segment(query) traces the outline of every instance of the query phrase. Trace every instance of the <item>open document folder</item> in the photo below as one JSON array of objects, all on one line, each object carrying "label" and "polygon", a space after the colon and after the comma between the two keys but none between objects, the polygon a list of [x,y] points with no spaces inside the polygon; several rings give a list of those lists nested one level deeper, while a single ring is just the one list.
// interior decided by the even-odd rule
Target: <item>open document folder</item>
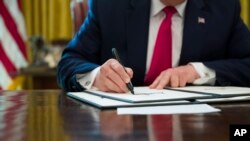
[{"label": "open document folder", "polygon": [[161,90],[151,89],[147,87],[135,87],[134,90],[135,94],[131,94],[130,92],[126,93],[112,93],[99,91],[93,90],[88,90],[84,92],[86,93],[104,98],[107,98],[120,101],[132,103],[136,103],[155,102],[175,101],[177,100],[191,100],[199,98],[207,98],[211,97],[211,95],[207,95],[194,93],[189,93],[178,91],[169,90],[165,89]]},{"label": "open document folder", "polygon": [[67,94],[68,96],[73,98],[91,105],[101,109],[113,108],[124,107],[136,107],[153,106],[170,105],[178,105],[187,104],[191,104],[191,102],[189,101],[184,100],[174,101],[156,102],[152,102],[138,103],[122,102],[124,101],[115,100],[107,98],[105,98],[98,96],[87,93],[81,92],[83,93],[69,93]]},{"label": "open document folder", "polygon": [[158,90],[150,89],[147,87],[135,87],[135,95],[128,93],[116,94],[118,93],[110,93],[92,90],[88,90],[83,92],[71,92],[67,93],[68,96],[73,98],[87,103],[100,108],[112,108],[119,107],[148,106],[171,105],[189,104],[198,103],[226,102],[237,101],[250,101],[250,88],[238,87],[216,87],[194,86],[189,87],[179,88],[174,89],[170,89]]},{"label": "open document folder", "polygon": [[193,104],[189,101],[191,100],[191,101],[197,98],[207,98],[212,96],[207,95],[193,94],[184,92],[180,92],[171,90],[158,90],[150,89],[147,87],[135,87],[135,95],[134,95],[130,93],[110,93],[92,90],[88,90],[83,92],[71,92],[67,93],[68,96],[73,98],[87,103],[99,108],[108,108],[125,107],[129,107],[138,106],[136,107],[149,106],[170,105]]}]

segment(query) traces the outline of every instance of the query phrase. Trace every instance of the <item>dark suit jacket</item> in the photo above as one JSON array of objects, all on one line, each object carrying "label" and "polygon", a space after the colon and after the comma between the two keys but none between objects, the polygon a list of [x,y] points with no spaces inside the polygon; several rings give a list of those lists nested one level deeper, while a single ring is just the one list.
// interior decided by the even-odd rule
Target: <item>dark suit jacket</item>
[{"label": "dark suit jacket", "polygon": [[[136,85],[143,85],[145,72],[149,25],[150,5],[150,0],[90,0],[88,16],[80,30],[75,36],[64,51],[62,58],[58,66],[58,81],[62,87],[67,91],[79,91],[84,89],[76,82],[76,74],[80,74],[88,72],[99,66],[112,57],[111,48],[117,48],[120,54],[122,60],[125,65],[132,68],[134,72],[134,76],[132,82]],[[240,5],[238,0],[188,0],[185,14],[183,40],[183,45],[181,53],[179,65],[184,65],[190,62],[202,62],[208,67],[216,71],[216,85],[226,86],[224,85],[250,86],[250,34],[249,30],[243,23],[240,17]],[[205,19],[205,23],[198,23],[198,17]]]}]

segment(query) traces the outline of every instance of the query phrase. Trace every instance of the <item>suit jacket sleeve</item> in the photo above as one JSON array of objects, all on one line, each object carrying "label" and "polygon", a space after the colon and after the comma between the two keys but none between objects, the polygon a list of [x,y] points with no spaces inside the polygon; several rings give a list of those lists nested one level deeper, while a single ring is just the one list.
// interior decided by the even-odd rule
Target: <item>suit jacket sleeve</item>
[{"label": "suit jacket sleeve", "polygon": [[88,72],[94,69],[100,65],[98,65],[99,59],[99,53],[98,49],[100,46],[100,36],[96,11],[96,1],[92,0],[94,1],[90,1],[89,13],[85,21],[80,30],[71,41],[63,52],[62,57],[58,65],[57,72],[57,80],[59,84],[64,90],[69,91],[81,91],[85,89],[77,82],[76,78],[76,74],[83,74]]},{"label": "suit jacket sleeve", "polygon": [[216,72],[216,85],[226,86],[230,85],[241,86],[250,86],[250,34],[249,30],[243,22],[240,17],[240,6],[239,1],[235,0],[236,4],[235,9],[235,15],[234,22],[232,28],[227,50],[225,50],[228,59],[226,60],[215,61],[209,62],[204,62],[205,65],[210,68],[215,70]]}]

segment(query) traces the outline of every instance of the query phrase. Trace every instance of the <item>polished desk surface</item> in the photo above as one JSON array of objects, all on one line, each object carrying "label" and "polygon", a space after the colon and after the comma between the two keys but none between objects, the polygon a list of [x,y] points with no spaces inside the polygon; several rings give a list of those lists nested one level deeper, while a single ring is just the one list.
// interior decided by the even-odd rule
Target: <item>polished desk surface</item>
[{"label": "polished desk surface", "polygon": [[[76,102],[68,97],[61,90],[44,90],[42,91],[28,91],[0,92],[0,141],[79,141],[91,140],[109,141],[116,140],[133,141],[144,141],[151,140],[160,141],[164,140],[183,141],[229,141],[229,124],[250,124],[250,102],[212,105],[223,110],[219,113],[199,114],[177,115],[140,116],[132,116],[128,115],[124,116],[117,115],[116,110],[100,110],[80,102]],[[161,125],[156,128],[152,123],[152,119],[156,117]],[[166,123],[171,123],[171,128],[165,127]],[[165,120],[171,118],[171,122]]]}]

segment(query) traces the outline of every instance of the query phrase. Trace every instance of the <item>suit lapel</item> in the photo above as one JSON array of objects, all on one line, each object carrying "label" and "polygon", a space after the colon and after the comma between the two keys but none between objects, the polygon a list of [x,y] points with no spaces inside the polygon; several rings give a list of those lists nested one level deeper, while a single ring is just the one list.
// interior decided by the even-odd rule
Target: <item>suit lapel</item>
[{"label": "suit lapel", "polygon": [[144,80],[144,79],[146,64],[147,48],[148,38],[150,7],[150,0],[131,0],[131,4],[130,7],[127,12],[127,22],[126,26],[127,30],[127,53],[129,54],[127,62],[130,67],[134,70],[134,76],[133,80],[135,84],[135,86],[138,81],[138,84],[142,84]]},{"label": "suit lapel", "polygon": [[193,62],[200,61],[202,48],[205,38],[205,32],[206,26],[209,21],[208,13],[205,10],[205,5],[203,0],[188,0],[187,6],[186,7],[184,24],[183,39],[183,44],[179,64],[181,65],[186,64],[190,62]]}]

